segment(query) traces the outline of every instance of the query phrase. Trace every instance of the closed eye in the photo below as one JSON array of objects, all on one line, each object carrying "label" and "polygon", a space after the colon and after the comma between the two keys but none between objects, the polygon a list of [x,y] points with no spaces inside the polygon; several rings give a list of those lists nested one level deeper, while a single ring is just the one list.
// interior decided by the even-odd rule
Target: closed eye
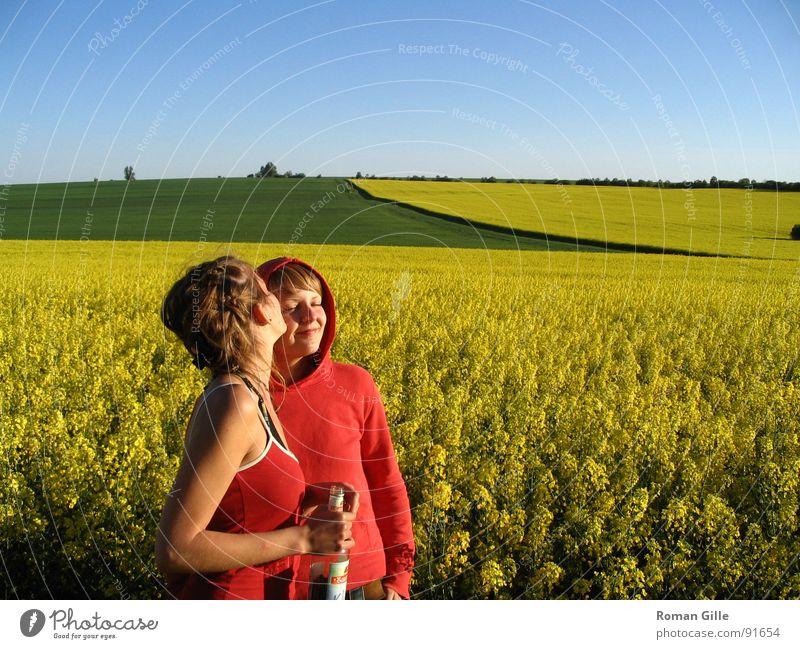
[{"label": "closed eye", "polygon": [[[300,305],[300,303],[282,303],[281,308],[282,312],[287,312],[285,313],[291,312],[297,309]],[[315,308],[319,308],[323,306],[320,302],[315,302],[310,304],[310,307]]]}]

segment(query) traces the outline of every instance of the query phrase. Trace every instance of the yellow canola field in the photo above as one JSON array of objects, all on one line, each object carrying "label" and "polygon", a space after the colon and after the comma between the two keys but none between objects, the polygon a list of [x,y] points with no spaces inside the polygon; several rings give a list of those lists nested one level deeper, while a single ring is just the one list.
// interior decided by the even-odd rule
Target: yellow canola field
[{"label": "yellow canola field", "polygon": [[632,246],[636,245],[738,257],[797,260],[800,256],[800,242],[792,241],[790,235],[793,225],[800,222],[800,193],[777,193],[768,191],[737,189],[675,189],[608,187],[533,184],[375,180],[351,180],[374,197],[392,200],[444,214],[464,217],[471,222],[576,239]]},{"label": "yellow canola field", "polygon": [[[798,493],[800,474],[799,282],[795,263],[654,256],[387,248],[295,246],[291,252],[317,265],[330,281],[341,309],[334,358],[367,367],[382,390],[399,460],[410,491],[418,553],[413,595],[422,598],[787,598],[800,596]],[[153,562],[154,529],[182,451],[182,434],[194,399],[207,379],[158,322],[161,296],[187,263],[225,252],[209,244],[2,242],[0,249],[8,272],[0,290],[4,307],[0,332],[0,516],[7,597],[164,597],[164,588]],[[282,253],[283,247],[241,244],[234,250],[253,263]]]}]

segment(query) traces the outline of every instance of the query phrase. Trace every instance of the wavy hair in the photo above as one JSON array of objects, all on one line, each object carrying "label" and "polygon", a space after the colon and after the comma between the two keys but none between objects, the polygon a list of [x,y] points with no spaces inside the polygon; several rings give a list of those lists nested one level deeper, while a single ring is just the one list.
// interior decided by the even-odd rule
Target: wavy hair
[{"label": "wavy hair", "polygon": [[267,359],[252,333],[253,306],[265,301],[267,296],[252,266],[234,256],[224,256],[194,266],[171,287],[162,304],[161,317],[163,324],[177,335],[192,357],[192,362],[198,369],[211,368],[212,374],[244,372],[256,376],[256,367]]}]

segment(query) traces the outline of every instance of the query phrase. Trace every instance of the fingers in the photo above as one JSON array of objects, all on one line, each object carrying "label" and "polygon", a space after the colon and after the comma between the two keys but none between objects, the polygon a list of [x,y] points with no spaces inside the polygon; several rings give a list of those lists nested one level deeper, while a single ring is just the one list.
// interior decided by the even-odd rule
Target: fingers
[{"label": "fingers", "polygon": [[401,596],[395,591],[388,587],[384,587],[385,595],[384,600],[402,600]]},{"label": "fingers", "polygon": [[351,512],[333,512],[321,509],[316,511],[314,516],[308,518],[308,524],[311,529],[311,552],[317,554],[328,554],[352,549],[356,544],[352,536],[353,522],[355,518],[355,514]]},{"label": "fingers", "polygon": [[348,550],[354,546],[354,541],[352,535],[352,523],[345,520],[336,525],[336,539],[339,545],[339,550]]},{"label": "fingers", "polygon": [[353,514],[357,513],[359,507],[360,499],[359,493],[353,488],[345,492],[346,500],[346,509]]}]

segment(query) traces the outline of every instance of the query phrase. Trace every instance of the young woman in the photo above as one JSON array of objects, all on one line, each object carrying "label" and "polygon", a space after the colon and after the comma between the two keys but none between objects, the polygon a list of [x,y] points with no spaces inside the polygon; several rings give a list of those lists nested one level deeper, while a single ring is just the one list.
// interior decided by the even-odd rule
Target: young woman
[{"label": "young woman", "polygon": [[[257,272],[279,299],[287,330],[274,347],[274,365],[283,380],[271,382],[271,390],[289,441],[309,482],[324,482],[339,478],[351,483],[360,496],[360,509],[352,531],[357,547],[351,554],[348,581],[349,599],[407,599],[415,554],[409,503],[404,481],[398,468],[379,391],[369,373],[358,366],[331,362],[330,351],[335,335],[335,307],[333,295],[323,277],[309,265],[297,259],[278,258],[261,265]],[[300,563],[296,597],[305,597],[310,561],[303,558]]]},{"label": "young woman", "polygon": [[181,339],[199,369],[209,368],[213,377],[196,403],[186,432],[185,453],[175,483],[167,498],[156,539],[156,563],[168,576],[168,588],[175,598],[247,599],[288,598],[292,596],[296,557],[308,553],[330,553],[354,547],[351,531],[358,498],[350,489],[350,512],[319,512],[300,525],[302,512],[309,513],[326,496],[323,489],[306,489],[304,475],[287,442],[266,389],[270,377],[273,345],[286,330],[277,300],[249,265],[232,257],[223,257],[195,266],[170,289],[162,308],[162,322]]}]

